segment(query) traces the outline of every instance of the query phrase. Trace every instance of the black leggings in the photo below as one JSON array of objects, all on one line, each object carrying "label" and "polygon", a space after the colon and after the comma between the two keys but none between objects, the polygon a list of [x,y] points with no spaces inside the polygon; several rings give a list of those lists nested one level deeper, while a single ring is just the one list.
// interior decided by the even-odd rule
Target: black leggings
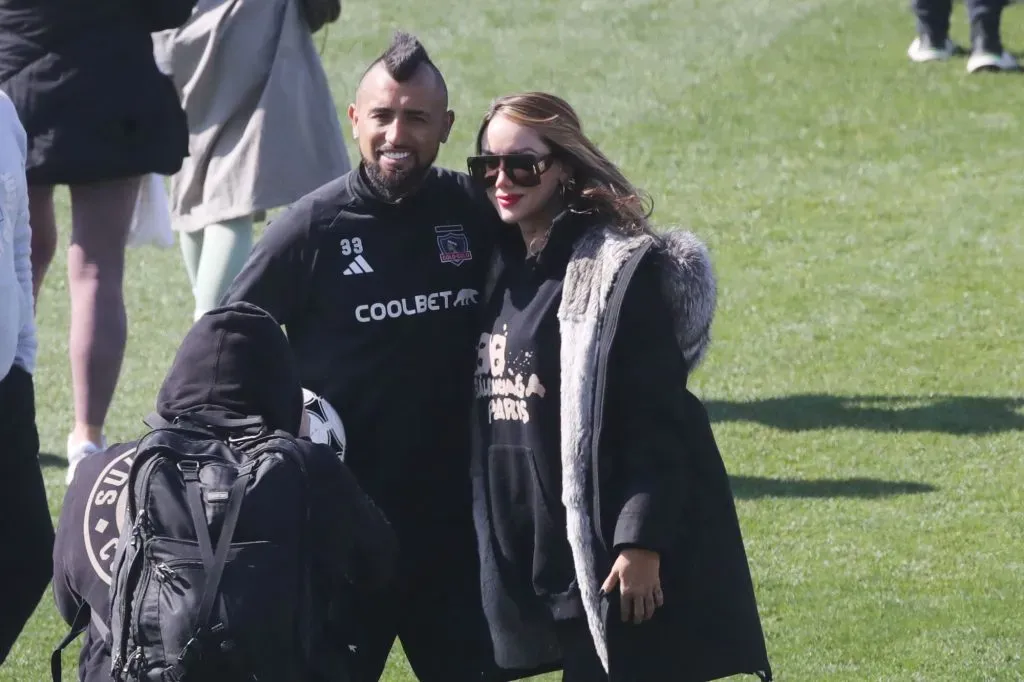
[{"label": "black leggings", "polygon": [[0,383],[0,476],[5,487],[0,498],[0,549],[5,559],[0,565],[0,665],[4,661],[39,602],[51,579],[54,533],[38,458],[39,444],[35,421],[33,376],[15,365]]},{"label": "black leggings", "polygon": [[556,621],[556,632],[563,655],[563,682],[605,682],[609,679],[597,654],[589,628],[584,618]]}]

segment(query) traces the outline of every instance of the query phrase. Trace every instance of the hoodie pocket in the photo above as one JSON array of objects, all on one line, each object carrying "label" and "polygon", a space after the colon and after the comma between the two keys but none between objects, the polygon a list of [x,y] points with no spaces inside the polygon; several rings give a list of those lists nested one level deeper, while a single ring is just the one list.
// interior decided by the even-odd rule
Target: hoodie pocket
[{"label": "hoodie pocket", "polygon": [[546,595],[565,593],[575,577],[567,535],[564,508],[560,501],[559,471],[542,469],[532,449],[520,446],[494,445],[489,447],[485,466],[491,527],[500,553],[521,580],[531,583],[537,593]]}]

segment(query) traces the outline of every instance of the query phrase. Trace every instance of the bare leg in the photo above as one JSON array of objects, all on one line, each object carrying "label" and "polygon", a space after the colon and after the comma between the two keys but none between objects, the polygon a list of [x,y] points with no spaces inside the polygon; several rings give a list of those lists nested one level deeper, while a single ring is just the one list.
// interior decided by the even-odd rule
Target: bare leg
[{"label": "bare leg", "polygon": [[70,353],[75,411],[75,426],[70,440],[79,442],[87,440],[100,445],[104,423],[116,387],[126,345],[127,321],[122,288],[127,236],[141,180],[135,177],[75,186],[71,187],[72,215],[72,235],[68,255],[68,270],[71,305]]},{"label": "bare leg", "polygon": [[28,187],[31,233],[31,260],[33,275],[33,286],[34,300],[38,302],[40,292],[43,281],[56,252],[58,237],[53,201],[53,187],[48,185],[37,185]]}]

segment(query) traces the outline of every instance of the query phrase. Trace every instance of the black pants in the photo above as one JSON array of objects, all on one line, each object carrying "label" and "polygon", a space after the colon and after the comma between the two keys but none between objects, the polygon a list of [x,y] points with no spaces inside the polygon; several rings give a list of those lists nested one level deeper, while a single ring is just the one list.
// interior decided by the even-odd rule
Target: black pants
[{"label": "black pants", "polygon": [[[450,529],[424,528],[418,539],[401,538],[405,558],[401,560],[400,576],[391,588],[372,596],[364,595],[352,598],[348,642],[355,646],[350,663],[353,682],[378,682],[396,637],[400,640],[406,657],[418,680],[422,682],[485,682],[507,678],[500,673],[496,665],[481,602],[478,561],[471,527],[467,524],[463,533],[453,535]],[[421,541],[425,538],[434,538],[429,549]],[[442,531],[447,539],[438,536]]]},{"label": "black pants", "polygon": [[0,383],[0,478],[5,487],[0,498],[0,551],[5,559],[0,564],[0,662],[4,661],[37,605],[51,579],[54,533],[38,458],[39,444],[35,421],[33,376],[15,365]]},{"label": "black pants", "polygon": [[615,604],[618,599],[617,595],[612,603],[608,634],[608,645],[615,648],[616,656],[610,675],[606,673],[596,651],[586,619],[581,618],[556,622],[556,632],[563,655],[563,682],[662,682],[671,678],[669,668],[656,656],[656,652],[664,642],[657,639],[665,636],[665,630],[653,630],[654,625],[650,622],[639,625],[618,623],[619,614]]},{"label": "black pants", "polygon": [[556,622],[556,632],[562,652],[563,660],[563,682],[605,682],[609,679],[597,654],[592,637],[585,619],[581,618]]},{"label": "black pants", "polygon": [[[942,42],[949,36],[950,20],[954,0],[912,0],[911,6],[917,18],[918,34],[931,36],[936,43]],[[1006,4],[1006,0],[966,0],[972,43],[977,39],[982,38],[998,39],[1000,30],[1000,20],[1002,11]]]}]

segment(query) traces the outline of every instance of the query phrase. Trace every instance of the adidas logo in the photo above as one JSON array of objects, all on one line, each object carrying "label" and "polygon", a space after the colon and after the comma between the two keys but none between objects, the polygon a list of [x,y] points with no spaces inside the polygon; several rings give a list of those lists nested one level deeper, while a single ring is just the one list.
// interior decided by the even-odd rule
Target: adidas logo
[{"label": "adidas logo", "polygon": [[374,270],[362,255],[360,255],[355,258],[343,272],[344,275],[355,275],[375,272]]}]

